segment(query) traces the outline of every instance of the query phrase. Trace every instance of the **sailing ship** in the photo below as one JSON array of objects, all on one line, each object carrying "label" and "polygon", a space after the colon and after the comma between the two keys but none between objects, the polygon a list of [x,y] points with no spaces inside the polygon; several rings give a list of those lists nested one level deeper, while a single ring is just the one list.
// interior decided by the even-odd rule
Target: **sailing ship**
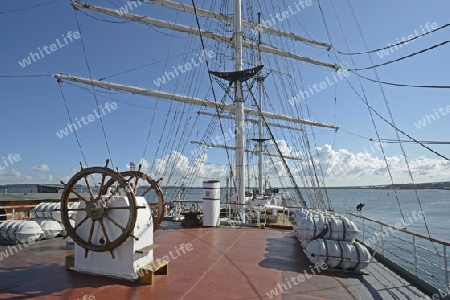
[{"label": "sailing ship", "polygon": [[[325,171],[316,158],[315,127],[335,132],[340,128],[336,125],[313,120],[308,106],[304,101],[318,91],[316,87],[299,87],[300,69],[306,64],[316,66],[321,70],[327,70],[326,83],[330,86],[347,77],[345,64],[338,62],[327,62],[302,56],[296,51],[289,51],[276,46],[281,45],[289,47],[300,42],[313,47],[306,52],[314,52],[317,48],[327,52],[332,45],[278,29],[274,25],[279,18],[258,13],[249,3],[247,10],[247,22],[243,17],[241,0],[234,1],[232,18],[227,5],[222,6],[220,13],[197,7],[194,0],[191,5],[166,0],[148,1],[174,10],[193,14],[193,27],[173,23],[130,12],[143,4],[139,1],[127,1],[128,8],[112,9],[75,1],[71,5],[77,10],[93,12],[148,25],[159,30],[168,29],[197,37],[191,46],[198,53],[192,57],[185,55],[185,63],[168,68],[155,83],[160,89],[152,89],[112,82],[105,78],[97,79],[61,74],[55,75],[59,83],[72,82],[90,85],[95,98],[102,92],[96,87],[112,91],[118,91],[176,103],[173,109],[175,116],[167,116],[160,135],[169,133],[171,139],[166,139],[161,152],[167,155],[169,166],[162,164],[148,169],[155,178],[163,177],[163,184],[179,187],[194,186],[205,174],[206,152],[216,146],[225,150],[235,195],[230,201],[237,204],[237,214],[240,224],[245,224],[249,217],[246,206],[265,205],[276,210],[280,207],[295,206],[295,210],[306,208],[318,209],[326,213],[332,213],[333,207],[325,188],[323,178]],[[272,162],[270,173],[282,185],[289,184],[296,195],[264,195],[264,167],[268,168],[268,161]],[[203,119],[207,116],[211,117],[209,123],[201,128],[200,141],[191,141],[189,132],[194,131],[192,123],[199,127],[199,115]],[[302,1],[282,13],[284,21],[304,9],[306,4]],[[161,90],[170,86],[176,89],[209,96],[204,98]],[[191,163],[186,165],[180,177],[177,173],[181,170],[176,161],[189,153]],[[143,165],[148,144],[158,140],[151,127],[144,148],[144,154],[140,163]],[[245,163],[246,152],[256,154],[258,162],[254,168]],[[304,193],[296,181],[302,180],[302,187],[314,188],[314,193]],[[248,124],[256,124],[256,137],[248,134]],[[264,43],[264,35],[276,39],[270,44]],[[176,115],[179,109],[197,117]],[[233,130],[229,133],[224,127],[233,123]],[[257,174],[252,188],[250,174]],[[257,150],[245,149],[253,142]],[[177,191],[172,195],[165,196],[176,200]],[[289,143],[299,149],[293,152]],[[234,147],[228,144],[234,137]],[[198,148],[188,149],[189,144]],[[266,106],[274,111],[265,110]],[[155,165],[157,160],[151,157]],[[215,173],[224,175],[224,171]]]},{"label": "sailing ship", "polygon": [[[300,131],[304,142],[308,142],[305,132],[305,126],[315,126],[337,130],[338,126],[283,114],[270,112],[263,110],[262,96],[266,91],[263,87],[264,76],[263,71],[262,53],[274,54],[283,57],[287,57],[291,60],[309,63],[340,72],[339,66],[309,58],[265,44],[261,41],[261,32],[267,32],[289,38],[295,41],[301,41],[316,46],[329,48],[330,45],[290,33],[283,32],[274,28],[255,23],[236,21],[243,18],[231,18],[222,14],[171,1],[156,1],[156,3],[184,11],[195,13],[197,17],[204,16],[229,25],[234,23],[236,32],[232,38],[199,28],[193,28],[155,19],[148,17],[140,16],[119,10],[114,10],[76,2],[71,3],[75,8],[93,11],[162,28],[167,28],[192,35],[199,36],[202,41],[202,53],[203,59],[207,59],[207,50],[204,46],[205,39],[209,39],[234,46],[234,72],[216,71],[208,70],[210,74],[209,81],[213,81],[212,75],[224,80],[218,84],[224,89],[224,95],[221,102],[198,98],[155,90],[123,85],[103,80],[96,80],[60,74],[54,76],[60,81],[72,81],[112,90],[124,91],[156,98],[170,100],[213,109],[212,112],[198,111],[203,115],[208,114],[213,117],[201,142],[191,141],[199,147],[194,149],[192,161],[196,161],[200,157],[211,147],[219,147],[236,152],[234,162],[230,164],[234,178],[236,200],[241,204],[245,204],[252,193],[246,189],[245,165],[244,160],[245,152],[251,151],[245,148],[247,122],[258,124],[259,136],[255,140],[259,146],[255,152],[258,156],[258,178],[255,199],[261,197],[266,189],[263,186],[263,155],[274,156],[279,158],[278,162],[287,174],[289,181],[296,194],[296,203],[304,207],[306,203],[286,160],[291,159],[301,161],[302,157],[283,154],[273,132],[273,128],[289,128],[298,134]],[[211,129],[220,127],[222,131],[215,138],[226,142],[229,138],[229,134],[224,132],[222,124],[217,125],[218,121],[222,122],[228,119],[234,119],[235,146],[231,147],[225,144],[219,145],[211,142]],[[251,49],[254,55],[258,57],[257,61],[246,63],[255,67],[243,70],[243,48]],[[197,170],[193,170],[176,183],[180,186],[188,182],[193,183]],[[315,207],[319,207],[324,209],[331,208],[325,201],[322,194],[319,198],[312,200]],[[166,79],[174,78],[184,72],[183,67],[179,65],[180,74],[174,66],[172,71],[165,71]],[[245,29],[251,33],[258,32],[258,37],[254,43],[244,40]],[[264,145],[268,140],[275,150],[273,154],[263,151]],[[248,101],[254,108],[245,107],[243,88],[249,91]],[[192,60],[184,64],[186,70],[198,65]],[[259,102],[251,91],[257,82]],[[267,129],[270,138],[263,138],[263,129]],[[234,102],[230,104],[224,102],[229,96]],[[311,149],[306,148],[307,152],[302,153],[306,158],[310,153]],[[315,186],[321,184],[314,179],[310,183]],[[269,122],[269,120],[283,121],[275,124]],[[234,94],[230,95],[230,88],[234,88]],[[214,63],[206,60],[208,67]],[[245,116],[257,116],[252,119]],[[233,117],[224,114],[229,112]],[[164,174],[170,178],[172,174]],[[245,216],[241,215],[243,221]],[[248,83],[251,78],[252,82]]]}]

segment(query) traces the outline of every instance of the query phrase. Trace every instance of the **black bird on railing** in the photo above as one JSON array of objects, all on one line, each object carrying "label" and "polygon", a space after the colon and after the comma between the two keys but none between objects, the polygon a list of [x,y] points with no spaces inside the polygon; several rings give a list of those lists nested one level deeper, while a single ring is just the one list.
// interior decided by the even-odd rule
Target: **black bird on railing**
[{"label": "black bird on railing", "polygon": [[361,212],[363,207],[364,207],[365,204],[363,203],[361,203],[357,205],[356,208],[357,211]]}]

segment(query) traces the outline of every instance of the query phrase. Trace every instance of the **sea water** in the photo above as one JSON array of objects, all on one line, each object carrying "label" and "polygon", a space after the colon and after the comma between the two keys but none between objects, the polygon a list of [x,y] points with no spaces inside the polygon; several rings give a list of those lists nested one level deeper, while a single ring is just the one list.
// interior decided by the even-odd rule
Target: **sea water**
[{"label": "sea water", "polygon": [[[361,212],[365,216],[385,222],[394,225],[400,223],[406,225],[409,230],[416,231],[423,234],[428,235],[426,227],[427,225],[430,235],[438,238],[450,240],[449,232],[450,230],[450,190],[417,190],[417,196],[414,190],[405,189],[395,191],[390,189],[336,189],[327,189],[327,193],[332,207],[337,213],[344,215],[348,212],[358,213],[356,207],[360,202],[365,204]],[[186,189],[181,195],[177,189],[169,189],[165,190],[165,197],[166,201],[181,199],[202,201],[202,188],[194,188],[192,189]],[[309,197],[312,197],[316,191],[312,189],[302,190],[303,197],[309,205]],[[297,196],[293,189],[280,189],[280,192],[287,191],[293,196]],[[223,202],[225,198],[225,189],[221,189],[221,198]],[[422,213],[426,218],[418,218]]]},{"label": "sea water", "polygon": [[[391,189],[343,189],[333,188],[326,191],[332,207],[337,213],[345,215],[348,212],[358,213],[355,208],[360,202],[365,204],[362,210],[362,215],[372,218],[394,225],[400,223],[406,223],[409,230],[416,231],[420,233],[442,239],[450,240],[450,190],[431,190],[425,189],[417,190],[417,196],[415,190],[403,189],[395,191]],[[166,202],[174,200],[181,199],[201,201],[203,193],[202,188],[188,188],[181,194],[179,189],[173,188],[163,189]],[[302,194],[309,205],[309,197],[313,197],[316,191],[312,189],[303,189]],[[8,193],[28,193],[33,192],[28,189],[9,189]],[[296,195],[293,189],[280,189],[280,192],[287,191],[294,196]],[[221,190],[221,198],[224,202],[226,193],[224,187]],[[419,211],[424,214],[425,218],[416,218]],[[5,192],[0,188],[0,195]]]}]

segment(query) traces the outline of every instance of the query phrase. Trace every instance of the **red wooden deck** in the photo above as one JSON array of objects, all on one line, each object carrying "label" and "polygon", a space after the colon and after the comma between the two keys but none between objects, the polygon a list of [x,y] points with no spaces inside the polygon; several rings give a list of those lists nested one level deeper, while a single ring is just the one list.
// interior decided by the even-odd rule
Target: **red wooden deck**
[{"label": "red wooden deck", "polygon": [[[368,299],[375,295],[383,295],[374,288],[366,285],[365,276],[327,270],[319,272],[315,271],[316,275],[311,276],[313,272],[298,242],[294,237],[292,231],[283,230],[248,228],[243,227],[238,229],[212,228],[195,228],[157,231],[154,241],[158,246],[154,251],[154,256],[161,258],[167,255],[170,259],[168,275],[156,275],[155,283],[151,286],[100,276],[83,274],[66,270],[64,266],[65,257],[74,251],[64,249],[65,242],[61,238],[45,241],[40,241],[21,250],[16,244],[17,253],[12,249],[13,254],[0,260],[0,299],[21,299],[31,297],[42,299],[175,299],[270,299],[269,295],[274,299]],[[0,253],[9,250],[8,246],[0,246]],[[419,295],[419,291],[413,290],[413,295]],[[180,249],[182,244],[186,245],[185,250]],[[299,282],[303,276],[304,282]]]}]

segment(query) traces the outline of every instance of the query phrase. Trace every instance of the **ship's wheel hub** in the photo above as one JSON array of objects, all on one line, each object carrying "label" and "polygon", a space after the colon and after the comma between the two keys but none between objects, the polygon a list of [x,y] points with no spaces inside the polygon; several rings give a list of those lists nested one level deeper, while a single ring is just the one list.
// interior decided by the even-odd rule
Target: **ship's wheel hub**
[{"label": "ship's wheel hub", "polygon": [[106,204],[104,200],[102,199],[98,200],[90,201],[87,205],[85,209],[86,213],[91,219],[96,220],[104,216],[104,214],[106,210]]}]

